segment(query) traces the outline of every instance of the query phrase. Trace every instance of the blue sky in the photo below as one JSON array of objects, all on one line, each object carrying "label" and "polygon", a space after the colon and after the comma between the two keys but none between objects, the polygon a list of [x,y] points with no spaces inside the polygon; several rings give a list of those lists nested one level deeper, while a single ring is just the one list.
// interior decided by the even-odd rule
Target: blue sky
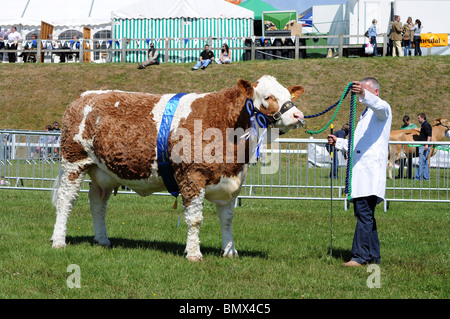
[{"label": "blue sky", "polygon": [[[314,5],[319,5],[338,4],[347,3],[347,0],[261,0],[271,5],[279,10],[297,10],[298,13],[301,13]],[[246,1],[241,1],[244,2]]]}]

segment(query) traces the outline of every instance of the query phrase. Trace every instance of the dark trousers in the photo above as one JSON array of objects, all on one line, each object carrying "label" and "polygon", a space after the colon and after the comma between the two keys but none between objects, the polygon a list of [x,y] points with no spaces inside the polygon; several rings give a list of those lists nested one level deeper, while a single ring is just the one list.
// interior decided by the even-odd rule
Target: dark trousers
[{"label": "dark trousers", "polygon": [[378,263],[381,261],[380,252],[380,248],[375,217],[374,218],[375,209],[377,202],[377,196],[371,196],[367,197],[362,197],[353,199],[355,217],[357,218],[357,223],[353,240],[352,251],[352,257],[351,259],[361,264],[369,263],[373,262]]},{"label": "dark trousers", "polygon": [[415,56],[421,56],[422,54],[421,47],[420,49],[421,37],[419,36],[414,36],[415,53]]},{"label": "dark trousers", "polygon": [[[12,52],[8,53],[9,64],[10,63],[15,63],[16,61],[16,52]],[[8,45],[8,50],[17,50],[17,44],[10,44],[12,45]]]}]

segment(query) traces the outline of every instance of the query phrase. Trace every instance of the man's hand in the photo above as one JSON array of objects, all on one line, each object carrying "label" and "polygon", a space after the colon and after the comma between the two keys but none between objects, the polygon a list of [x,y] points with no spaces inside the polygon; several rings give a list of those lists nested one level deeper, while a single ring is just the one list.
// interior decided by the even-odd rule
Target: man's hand
[{"label": "man's hand", "polygon": [[334,146],[336,144],[337,138],[335,135],[329,134],[328,137],[328,144],[332,146]]},{"label": "man's hand", "polygon": [[354,81],[352,87],[351,91],[354,93],[359,94],[363,99],[365,96],[365,90],[360,82],[356,81]]}]

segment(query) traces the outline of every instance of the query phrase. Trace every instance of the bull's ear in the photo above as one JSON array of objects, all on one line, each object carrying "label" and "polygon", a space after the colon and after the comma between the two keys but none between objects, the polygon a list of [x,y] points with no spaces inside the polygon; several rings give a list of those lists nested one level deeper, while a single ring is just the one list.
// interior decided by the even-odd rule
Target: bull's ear
[{"label": "bull's ear", "polygon": [[237,81],[238,85],[238,86],[243,92],[246,96],[248,98],[253,98],[254,92],[253,86],[252,86],[251,82],[241,79]]},{"label": "bull's ear", "polygon": [[304,87],[299,85],[295,85],[287,88],[291,94],[291,99],[292,101],[296,101],[304,92]]},{"label": "bull's ear", "polygon": [[439,118],[434,121],[434,122],[436,125],[441,123],[442,118]]}]

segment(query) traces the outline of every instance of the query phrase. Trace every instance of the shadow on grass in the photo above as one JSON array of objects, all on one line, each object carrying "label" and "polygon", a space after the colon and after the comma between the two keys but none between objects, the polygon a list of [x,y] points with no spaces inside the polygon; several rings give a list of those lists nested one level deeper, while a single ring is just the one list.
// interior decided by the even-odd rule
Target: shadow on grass
[{"label": "shadow on grass", "polygon": [[[153,241],[129,239],[113,237],[109,239],[111,243],[111,248],[120,248],[143,249],[157,250],[168,253],[180,256],[184,256],[185,244],[167,241]],[[68,236],[66,239],[67,244],[72,245],[77,245],[87,243],[92,245],[96,245],[92,237],[88,236],[82,236],[72,237]],[[269,258],[265,252],[255,251],[246,251],[238,250],[239,256],[242,257],[249,257],[267,259]],[[222,254],[221,249],[219,248],[205,246],[201,246],[200,248],[203,255],[221,256]]]},{"label": "shadow on grass", "polygon": [[[351,258],[352,257],[351,250],[347,249],[335,248],[333,248],[331,252],[331,257],[337,260],[341,260],[345,262],[349,261]],[[328,248],[328,257],[330,254],[330,248]]]}]

